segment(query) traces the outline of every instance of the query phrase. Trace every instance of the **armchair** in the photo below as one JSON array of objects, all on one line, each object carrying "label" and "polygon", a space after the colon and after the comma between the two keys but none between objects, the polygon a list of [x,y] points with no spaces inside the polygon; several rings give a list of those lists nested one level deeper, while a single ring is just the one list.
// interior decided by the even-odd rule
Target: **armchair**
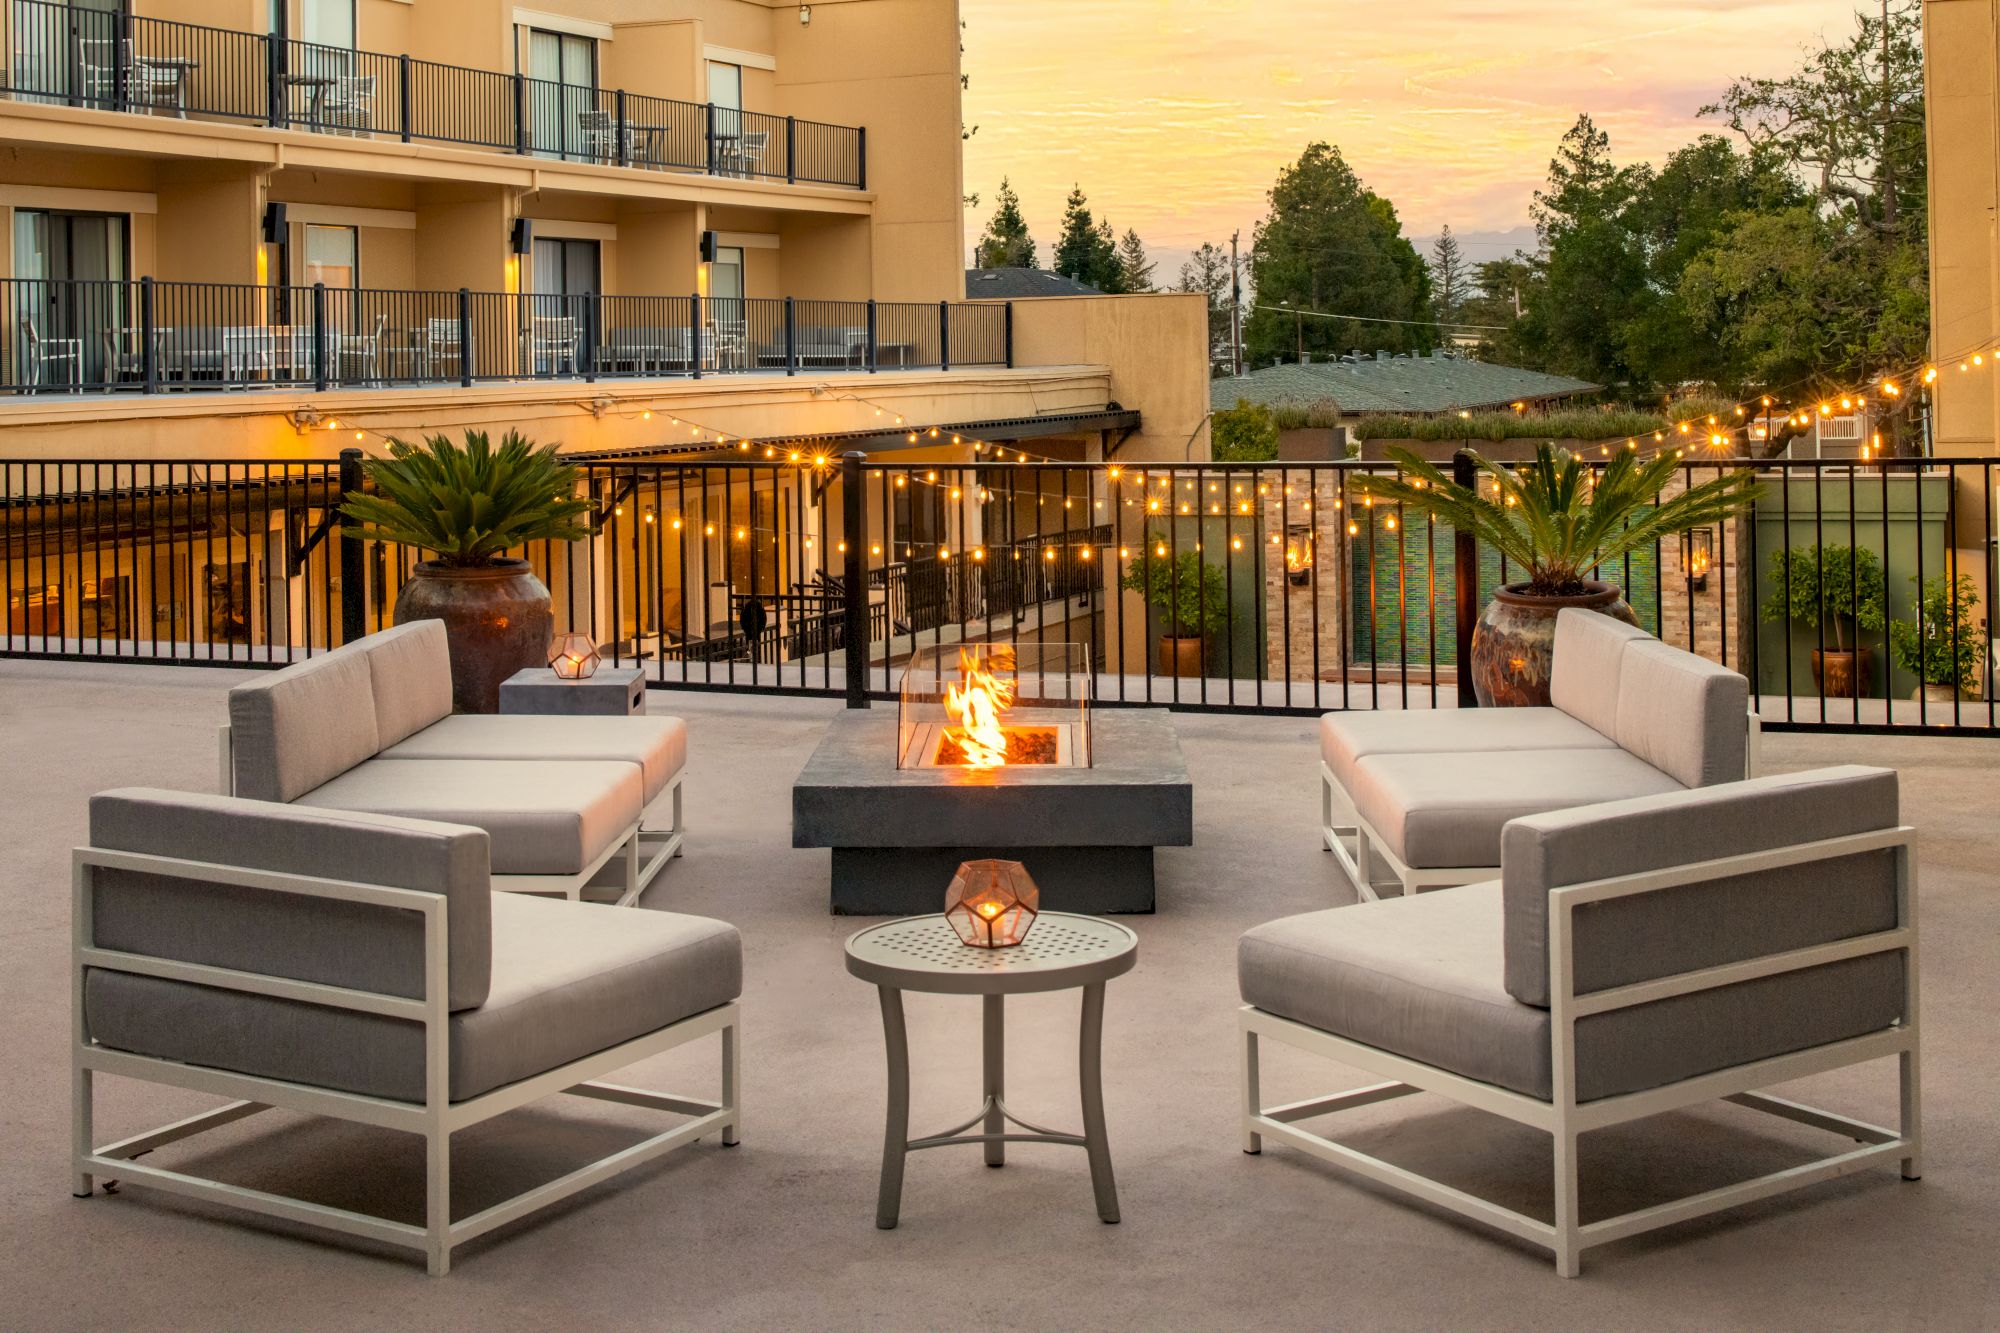
[{"label": "armchair", "polygon": [[[1267,1137],[1550,1250],[1562,1276],[1577,1275],[1582,1250],[1896,1159],[1906,1180],[1920,1175],[1918,951],[1912,831],[1898,822],[1896,775],[1888,770],[1847,767],[1736,782],[1516,818],[1503,831],[1500,880],[1280,919],[1246,933],[1239,946],[1245,1152],[1258,1153]],[[1814,1162],[1588,1224],[1580,1222],[1577,1144],[1580,1134],[1719,1099],[1827,1131],[1861,1144]],[[1301,1128],[1299,1122],[1426,1090],[1550,1134],[1554,1144],[1553,1223],[1503,1207]],[[1760,1091],[1797,1078],[1894,1055],[1899,1062],[1900,1124],[1890,1130]],[[1270,1107],[1260,1095],[1259,1042],[1266,1037],[1388,1080],[1332,1096]]]},{"label": "armchair", "polygon": [[[74,852],[72,1192],[88,1198],[95,1182],[141,1185],[421,1251],[436,1276],[463,1242],[711,1133],[733,1145],[740,1128],[737,1030],[742,951],[737,930],[721,921],[662,913],[609,913],[584,905],[491,892],[486,832],[464,826],[176,792],[126,788],[92,798],[89,845]],[[426,1224],[419,1226],[222,1182],[134,1159],[170,1144],[275,1107],[404,1131],[425,1140]],[[682,1124],[465,1218],[450,1216],[451,1136],[457,1131],[558,1092],[689,1116]],[[92,1081],[100,1073],[232,1099],[222,1106],[106,1145],[95,1142]],[[721,1097],[698,1101],[595,1080],[712,1033],[721,1034]]]}]

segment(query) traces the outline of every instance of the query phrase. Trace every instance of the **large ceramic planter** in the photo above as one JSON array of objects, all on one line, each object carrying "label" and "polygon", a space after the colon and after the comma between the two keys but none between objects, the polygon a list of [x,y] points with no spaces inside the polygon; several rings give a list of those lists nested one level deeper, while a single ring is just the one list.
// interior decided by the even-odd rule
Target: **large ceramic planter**
[{"label": "large ceramic planter", "polygon": [[1158,673],[1165,677],[1199,678],[1203,673],[1203,639],[1199,636],[1182,636],[1161,635],[1157,647]]},{"label": "large ceramic planter", "polygon": [[1865,692],[1872,677],[1872,651],[1865,647],[1855,650],[1812,650],[1811,655],[1811,669],[1817,692],[1823,698],[1854,698]]},{"label": "large ceramic planter", "polygon": [[1589,610],[1637,626],[1637,618],[1617,587],[1603,583],[1588,583],[1584,592],[1569,596],[1538,596],[1525,591],[1526,584],[1500,588],[1484,611],[1474,633],[1471,650],[1471,673],[1476,698],[1481,707],[1548,707],[1556,618],[1561,609],[1574,608]]},{"label": "large ceramic planter", "polygon": [[487,567],[461,568],[421,561],[399,594],[394,614],[397,624],[432,618],[445,623],[450,653],[455,712],[497,713],[500,684],[522,668],[545,666],[554,633],[550,594],[525,560],[502,559]]}]

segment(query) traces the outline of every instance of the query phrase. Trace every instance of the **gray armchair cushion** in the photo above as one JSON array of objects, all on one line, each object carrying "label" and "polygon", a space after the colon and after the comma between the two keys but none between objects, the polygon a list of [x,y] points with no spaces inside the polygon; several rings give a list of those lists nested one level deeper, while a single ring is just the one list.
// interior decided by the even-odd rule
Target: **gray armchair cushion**
[{"label": "gray armchair cushion", "polygon": [[628,763],[373,759],[298,798],[301,805],[399,815],[483,828],[490,836],[493,874],[575,874],[611,847],[639,820],[643,786],[638,769]]},{"label": "gray armchair cushion", "polygon": [[356,644],[368,658],[377,717],[378,746],[384,749],[452,714],[452,684],[448,641],[443,621],[422,619],[365,637]]},{"label": "gray armchair cushion", "polygon": [[[492,925],[492,987],[484,1005],[452,1016],[449,1027],[451,1101],[462,1101],[639,1037],[737,998],[741,991],[741,940],[734,926],[706,918],[494,894]],[[86,984],[86,1014],[96,1040],[117,1049],[314,1086],[413,1103],[424,1100],[423,1028],[402,1020],[146,977],[93,970]]]},{"label": "gray armchair cushion", "polygon": [[1405,863],[1418,868],[1490,867],[1500,864],[1501,828],[1514,818],[1612,799],[1680,790],[1674,779],[1618,748],[1577,748],[1573,749],[1449,754],[1375,754],[1356,763],[1349,791],[1357,811]]},{"label": "gray armchair cushion", "polygon": [[1693,787],[1740,780],[1746,774],[1748,682],[1742,675],[1682,650],[1651,640],[1626,646],[1615,727],[1611,734],[1623,748],[1675,777],[1683,786]]},{"label": "gray armchair cushion", "polygon": [[[1506,990],[1534,1006],[1549,1004],[1548,893],[1565,885],[1893,827],[1898,821],[1897,781],[1893,771],[1849,766],[1746,781],[1523,818],[1507,826],[1502,845],[1506,906]],[[1892,854],[1885,851],[1782,870],[1768,871],[1587,906],[1574,917],[1575,981],[1582,993],[1891,928],[1897,918]]]},{"label": "gray armchair cushion", "polygon": [[[1241,998],[1262,1011],[1543,1101],[1553,1096],[1551,1019],[1548,1011],[1516,1001],[1503,984],[1502,886],[1487,883],[1284,918],[1249,931],[1238,944]],[[1581,1019],[1576,1026],[1576,1099],[1583,1102],[1645,1090],[1720,1069],[1880,1030],[1895,1023],[1901,1008],[1901,961],[1898,955],[1875,955],[1815,969],[1792,978],[1769,978]]]},{"label": "gray armchair cushion", "polygon": [[[90,800],[90,846],[445,895],[451,1006],[460,1010],[481,1004],[489,992],[491,902],[486,833],[476,828],[373,815],[332,812],[193,793],[120,788]],[[300,897],[282,892],[100,868],[93,897],[93,941],[109,949],[408,997],[421,996],[425,977],[421,920],[406,911]]]},{"label": "gray armchair cushion", "polygon": [[1623,658],[1627,644],[1651,638],[1643,631],[1598,612],[1568,607],[1558,613],[1552,655],[1551,680],[1551,704],[1607,736],[1614,736],[1621,688]]},{"label": "gray armchair cushion", "polygon": [[379,750],[379,732],[368,657],[352,646],[309,660],[231,689],[228,697],[235,796],[288,803],[371,757]]},{"label": "gray armchair cushion", "polygon": [[1401,754],[1616,748],[1614,741],[1558,708],[1517,708],[1353,711],[1323,715],[1320,728],[1322,759],[1343,787],[1351,791],[1354,766],[1362,759],[1377,754]]},{"label": "gray armchair cushion", "polygon": [[662,716],[615,717],[511,715],[458,715],[447,717],[383,751],[383,759],[542,760],[588,760],[624,762],[638,766],[643,776],[645,801],[651,802],[684,766],[687,746],[686,725],[682,719]]}]

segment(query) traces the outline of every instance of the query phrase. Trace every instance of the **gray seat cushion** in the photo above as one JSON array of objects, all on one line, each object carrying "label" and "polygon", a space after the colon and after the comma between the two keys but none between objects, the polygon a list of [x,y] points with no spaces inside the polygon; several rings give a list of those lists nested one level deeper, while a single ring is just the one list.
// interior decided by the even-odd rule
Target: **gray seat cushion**
[{"label": "gray seat cushion", "polygon": [[489,833],[492,873],[576,875],[637,823],[643,801],[640,771],[629,763],[371,759],[297,799],[301,805],[395,815],[477,827]]},{"label": "gray seat cushion", "polygon": [[1682,790],[1675,779],[1617,748],[1446,754],[1377,754],[1358,761],[1349,790],[1357,810],[1394,853],[1415,868],[1495,867],[1500,863],[1501,829],[1511,818],[1599,802]]},{"label": "gray seat cushion", "polygon": [[[486,1003],[450,1018],[450,1099],[459,1102],[633,1039],[735,999],[741,992],[741,942],[735,927],[713,919],[496,894],[492,906],[492,979]],[[91,970],[86,983],[86,1014],[99,1043],[140,1054],[405,1102],[423,1101],[423,1027],[407,1021],[148,977]]]},{"label": "gray seat cushion", "polygon": [[[1550,1014],[1514,999],[1504,986],[1503,899],[1499,883],[1486,883],[1279,919],[1244,934],[1239,945],[1239,987],[1243,1000],[1256,1008],[1368,1046],[1542,1100],[1553,1097]],[[1894,954],[1858,958],[1782,978],[1768,978],[1581,1019],[1576,1028],[1577,1099],[1582,1102],[1644,1090],[1708,1072],[1882,1029],[1898,1021],[1902,959]]]},{"label": "gray seat cushion", "polygon": [[685,721],[678,718],[658,716],[623,717],[506,715],[457,715],[445,717],[383,752],[384,759],[541,760],[587,760],[628,762],[642,770],[645,799],[649,804],[684,767],[687,745]]},{"label": "gray seat cushion", "polygon": [[1351,791],[1353,766],[1361,759],[1378,754],[1450,753],[1495,751],[1617,748],[1614,741],[1557,708],[1518,708],[1356,711],[1324,714],[1320,728],[1322,758],[1341,785]]}]

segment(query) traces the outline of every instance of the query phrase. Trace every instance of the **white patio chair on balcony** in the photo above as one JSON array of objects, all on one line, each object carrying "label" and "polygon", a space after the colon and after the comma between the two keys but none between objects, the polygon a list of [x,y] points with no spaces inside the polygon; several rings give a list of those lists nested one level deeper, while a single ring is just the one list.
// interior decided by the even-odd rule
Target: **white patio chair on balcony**
[{"label": "white patio chair on balcony", "polygon": [[375,75],[337,75],[320,106],[320,127],[328,131],[360,136],[373,129],[373,109],[376,96],[377,80]]},{"label": "white patio chair on balcony", "polygon": [[193,67],[190,62],[150,59],[135,54],[131,37],[121,41],[108,38],[83,39],[79,44],[81,92],[88,103],[126,108],[161,108],[184,117],[186,110],[185,74]]},{"label": "white patio chair on balcony", "polygon": [[571,316],[535,316],[523,333],[523,363],[531,375],[573,373],[578,372],[578,342],[577,321]]},{"label": "white patio chair on balcony", "polygon": [[760,174],[770,135],[765,131],[746,131],[717,145],[722,174],[744,177]]},{"label": "white patio chair on balcony", "polygon": [[618,125],[610,111],[601,109],[585,109],[577,112],[577,122],[583,152],[588,160],[601,163],[636,162],[640,157],[635,131],[632,127]]},{"label": "white patio chair on balcony", "polygon": [[80,391],[83,378],[83,344],[81,339],[68,337],[50,338],[42,336],[31,316],[24,315],[19,318],[24,383],[35,387],[64,384]]},{"label": "white patio chair on balcony", "polygon": [[468,352],[461,335],[461,326],[457,319],[449,317],[434,317],[427,320],[416,339],[420,374],[427,378],[435,377],[447,371],[463,371],[469,367],[466,360]]},{"label": "white patio chair on balcony", "polygon": [[[373,381],[380,379],[380,349],[386,326],[386,313],[378,312],[371,328],[360,332],[333,332],[329,339],[329,351],[337,377],[343,380]],[[359,373],[349,373],[350,364]]]}]

